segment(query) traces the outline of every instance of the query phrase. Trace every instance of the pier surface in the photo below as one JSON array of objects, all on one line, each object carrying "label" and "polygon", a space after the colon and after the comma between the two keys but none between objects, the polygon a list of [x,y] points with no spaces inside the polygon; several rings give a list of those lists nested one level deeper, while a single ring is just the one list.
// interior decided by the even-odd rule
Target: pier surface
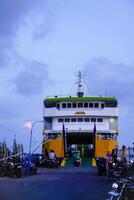
[{"label": "pier surface", "polygon": [[107,180],[105,176],[97,176],[96,168],[90,167],[61,167],[56,169],[50,169],[42,168],[38,170],[38,175],[28,177],[20,178],[0,178],[0,200],[57,200],[55,199],[62,200],[85,200],[83,199],[90,200],[106,200],[107,194],[111,187],[111,183]]}]

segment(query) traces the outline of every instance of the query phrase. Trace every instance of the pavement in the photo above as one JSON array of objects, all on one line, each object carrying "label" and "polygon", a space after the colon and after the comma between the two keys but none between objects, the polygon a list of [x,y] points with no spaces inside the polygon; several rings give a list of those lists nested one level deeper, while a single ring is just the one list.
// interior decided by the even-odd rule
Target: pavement
[{"label": "pavement", "polygon": [[56,169],[39,168],[37,175],[28,177],[18,178],[0,178],[0,200],[106,200],[108,191],[111,189],[111,182],[108,181],[105,176],[98,176],[95,167],[60,167]]}]

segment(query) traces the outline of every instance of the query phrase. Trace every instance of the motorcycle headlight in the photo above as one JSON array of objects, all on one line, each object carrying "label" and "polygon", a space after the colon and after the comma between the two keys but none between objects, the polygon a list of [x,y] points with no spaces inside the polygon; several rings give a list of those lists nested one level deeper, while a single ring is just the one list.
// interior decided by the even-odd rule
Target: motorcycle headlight
[{"label": "motorcycle headlight", "polygon": [[118,184],[117,183],[113,183],[112,186],[113,188],[117,189],[118,188]]}]

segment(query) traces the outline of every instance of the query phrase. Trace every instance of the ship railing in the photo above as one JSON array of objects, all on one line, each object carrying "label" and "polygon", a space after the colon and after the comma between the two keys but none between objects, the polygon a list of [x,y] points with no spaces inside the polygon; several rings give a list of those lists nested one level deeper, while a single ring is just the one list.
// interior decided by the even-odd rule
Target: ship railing
[{"label": "ship railing", "polygon": [[[61,98],[64,97],[62,98],[67,97],[79,97],[77,95],[73,95],[73,96],[66,94],[61,94],[63,95],[59,94],[58,95],[56,94],[54,95],[49,95],[45,97],[48,98],[55,98],[53,97],[57,98]],[[97,95],[91,95],[94,97],[104,97],[105,98],[107,96]],[[115,98],[115,96],[109,96],[109,98]]]}]

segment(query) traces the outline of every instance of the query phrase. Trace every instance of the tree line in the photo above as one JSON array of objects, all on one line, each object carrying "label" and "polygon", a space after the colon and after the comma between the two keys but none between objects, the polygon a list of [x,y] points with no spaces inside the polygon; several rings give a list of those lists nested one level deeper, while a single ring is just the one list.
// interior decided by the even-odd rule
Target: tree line
[{"label": "tree line", "polygon": [[6,143],[6,141],[0,142],[0,158],[4,158],[10,156],[10,155],[14,155],[18,153],[23,153],[24,151],[23,144],[17,144],[16,139],[15,140],[14,138],[12,147],[10,150]]}]

